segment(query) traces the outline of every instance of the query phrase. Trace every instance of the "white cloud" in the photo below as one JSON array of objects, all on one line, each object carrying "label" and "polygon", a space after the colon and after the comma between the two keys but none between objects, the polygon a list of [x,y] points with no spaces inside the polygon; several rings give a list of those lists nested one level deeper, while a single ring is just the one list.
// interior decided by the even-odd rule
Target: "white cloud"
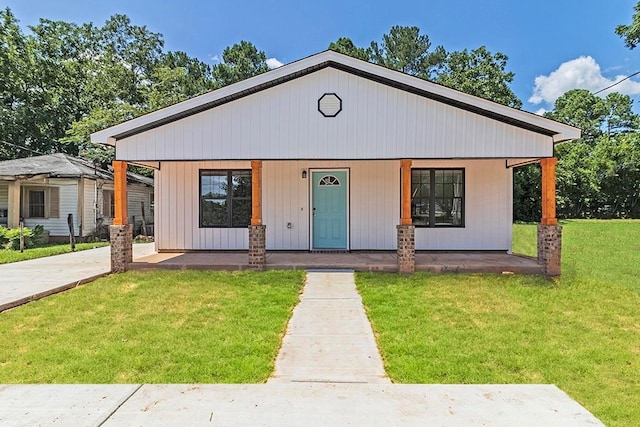
[{"label": "white cloud", "polygon": [[541,108],[539,109],[534,113],[537,115],[543,116],[548,110],[545,109],[545,108]]},{"label": "white cloud", "polygon": [[266,63],[269,68],[270,69],[274,69],[280,67],[284,64],[277,59],[275,58],[268,58],[266,61]]},{"label": "white cloud", "polygon": [[[621,75],[610,78],[604,76],[598,63],[590,56],[581,56],[581,57],[562,63],[558,68],[547,76],[541,75],[535,78],[535,84],[532,95],[528,101],[533,104],[539,104],[543,102],[553,104],[557,98],[572,89],[585,89],[594,92],[600,90],[624,79],[627,76]],[[640,94],[640,83],[629,79],[607,90],[598,94],[603,97],[612,92],[617,92],[629,95],[635,95]]]},{"label": "white cloud", "polygon": [[210,54],[209,57],[210,60],[215,64],[217,64],[221,62],[220,57],[218,55],[214,55]]}]

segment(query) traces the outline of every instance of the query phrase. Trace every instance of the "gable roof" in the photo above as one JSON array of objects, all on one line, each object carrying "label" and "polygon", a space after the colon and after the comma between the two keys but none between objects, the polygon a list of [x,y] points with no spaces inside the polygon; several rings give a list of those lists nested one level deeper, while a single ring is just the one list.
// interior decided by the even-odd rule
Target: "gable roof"
[{"label": "gable roof", "polygon": [[[37,156],[4,161],[0,161],[0,180],[13,180],[23,178],[31,178],[37,176],[56,178],[74,178],[85,177],[95,179],[113,180],[113,172],[97,167],[91,162],[61,153],[54,154]],[[131,172],[127,172],[129,181],[144,184],[149,186],[153,186],[153,179]]]},{"label": "gable roof", "polygon": [[115,141],[141,133],[264,90],[328,67],[334,68],[399,89],[521,128],[552,137],[555,143],[580,138],[580,129],[533,114],[471,95],[409,75],[332,51],[324,51],[253,77],[111,127],[91,134],[91,142],[115,145]]}]

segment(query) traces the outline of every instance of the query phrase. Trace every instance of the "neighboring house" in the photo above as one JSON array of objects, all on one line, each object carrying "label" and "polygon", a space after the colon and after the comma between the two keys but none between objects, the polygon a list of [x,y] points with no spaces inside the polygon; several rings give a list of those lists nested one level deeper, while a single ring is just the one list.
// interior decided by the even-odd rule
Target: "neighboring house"
[{"label": "neighboring house", "polygon": [[408,75],[327,50],[260,75],[92,134],[92,141],[115,146],[117,160],[155,168],[156,195],[155,228],[158,251],[213,250],[247,250],[259,258],[265,250],[309,251],[398,250],[401,272],[405,255],[411,259],[413,250],[476,250],[511,251],[512,239],[513,167],[542,161],[545,192],[543,225],[555,226],[555,174],[554,144],[580,137],[579,129],[479,98]]},{"label": "neighboring house", "polygon": [[[68,215],[73,214],[74,233],[76,237],[85,237],[95,232],[98,225],[111,225],[114,214],[114,197],[113,172],[99,168],[85,160],[59,153],[5,161],[0,161],[0,224],[11,228],[19,226],[20,218],[28,228],[41,224],[53,240],[69,237]],[[141,221],[142,207],[143,202],[147,221],[152,222],[153,179],[132,173],[128,173],[129,213],[139,225]]]}]

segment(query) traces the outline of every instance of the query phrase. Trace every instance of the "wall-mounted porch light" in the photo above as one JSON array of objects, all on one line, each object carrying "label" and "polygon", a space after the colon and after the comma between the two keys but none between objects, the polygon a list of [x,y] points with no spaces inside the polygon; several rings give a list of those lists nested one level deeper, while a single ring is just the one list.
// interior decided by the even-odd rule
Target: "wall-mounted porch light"
[{"label": "wall-mounted porch light", "polygon": [[304,169],[302,171],[302,178],[305,179],[307,178],[307,171],[308,170]]}]

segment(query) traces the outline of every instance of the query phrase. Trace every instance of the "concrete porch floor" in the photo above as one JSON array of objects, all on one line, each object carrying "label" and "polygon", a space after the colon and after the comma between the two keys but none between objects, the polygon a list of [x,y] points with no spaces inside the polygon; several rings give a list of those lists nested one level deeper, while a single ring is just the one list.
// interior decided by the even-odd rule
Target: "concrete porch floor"
[{"label": "concrete porch floor", "polygon": [[[498,273],[509,272],[523,274],[543,274],[542,266],[533,258],[493,251],[435,252],[425,252],[421,251],[416,253],[416,271],[463,273]],[[361,272],[397,272],[397,252],[385,251],[356,251],[348,253],[313,253],[301,251],[295,252],[272,251],[267,253],[266,262],[266,269],[272,270],[295,269],[349,269]],[[157,253],[136,259],[128,268],[134,270],[172,269],[229,270],[244,270],[249,268],[247,251],[208,251],[207,252]]]}]

